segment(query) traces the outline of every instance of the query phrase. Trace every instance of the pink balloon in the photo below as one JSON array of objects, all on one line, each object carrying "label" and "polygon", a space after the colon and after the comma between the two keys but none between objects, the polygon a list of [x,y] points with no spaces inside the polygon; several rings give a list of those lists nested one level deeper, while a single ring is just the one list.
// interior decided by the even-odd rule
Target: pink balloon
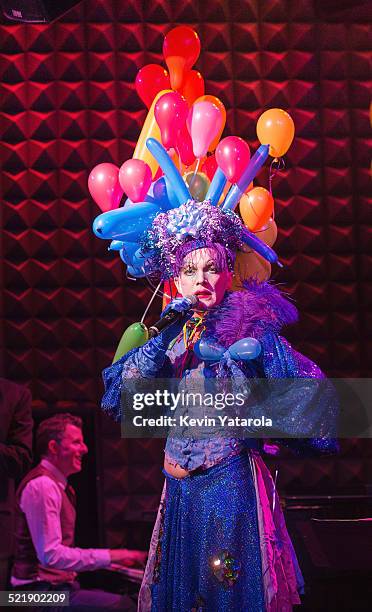
[{"label": "pink balloon", "polygon": [[152,181],[152,175],[151,170],[147,163],[141,160],[133,158],[128,160],[122,164],[119,173],[119,181],[122,188],[132,202],[139,202],[143,200],[148,191]]},{"label": "pink balloon", "polygon": [[160,128],[162,143],[166,149],[176,148],[178,134],[180,130],[185,122],[188,115],[188,105],[185,99],[177,92],[168,92],[159,98],[155,105],[154,112],[155,118]]},{"label": "pink balloon", "polygon": [[187,124],[193,143],[193,151],[196,158],[200,158],[206,155],[210,144],[217,135],[222,125],[222,116],[220,111],[216,105],[208,101],[201,101],[193,104],[188,116]]},{"label": "pink balloon", "polygon": [[182,163],[189,167],[195,161],[195,157],[193,151],[193,146],[190,134],[185,123],[179,132],[177,142],[177,150],[181,159]]},{"label": "pink balloon", "polygon": [[215,151],[215,155],[218,165],[224,173],[228,180],[232,183],[236,183],[240,178],[247,166],[250,160],[250,152],[248,144],[241,137],[229,136],[220,141]]},{"label": "pink balloon", "polygon": [[119,182],[119,168],[115,165],[111,163],[100,163],[90,173],[88,180],[88,188],[91,195],[94,200],[103,212],[118,208],[123,195],[123,191]]}]

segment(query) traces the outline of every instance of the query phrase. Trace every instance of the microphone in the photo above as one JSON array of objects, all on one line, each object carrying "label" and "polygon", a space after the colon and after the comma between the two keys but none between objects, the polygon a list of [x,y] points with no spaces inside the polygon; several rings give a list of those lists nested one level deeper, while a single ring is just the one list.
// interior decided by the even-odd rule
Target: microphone
[{"label": "microphone", "polygon": [[184,296],[190,303],[189,307],[186,311],[180,312],[176,310],[170,309],[168,313],[163,316],[162,318],[149,328],[148,333],[149,339],[155,337],[161,333],[165,329],[171,325],[175,322],[183,318],[186,313],[197,303],[198,299],[195,295],[190,296]]}]

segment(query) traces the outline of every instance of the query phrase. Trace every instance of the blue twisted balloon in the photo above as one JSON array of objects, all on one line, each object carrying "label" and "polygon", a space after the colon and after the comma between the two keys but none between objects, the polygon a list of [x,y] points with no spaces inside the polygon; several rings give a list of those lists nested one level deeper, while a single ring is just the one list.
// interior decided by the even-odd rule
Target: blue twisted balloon
[{"label": "blue twisted balloon", "polygon": [[227,179],[222,170],[218,167],[214,175],[204,200],[210,200],[212,205],[217,205],[221,196],[227,181]]},{"label": "blue twisted balloon", "polygon": [[164,147],[155,138],[148,138],[146,141],[146,145],[148,149],[159,164],[163,171],[165,176],[169,179],[179,204],[184,203],[192,198],[190,193],[181,175]]},{"label": "blue twisted balloon", "polygon": [[269,145],[261,145],[251,159],[247,167],[243,173],[237,184],[233,185],[230,189],[223,203],[222,207],[223,211],[228,209],[233,210],[236,206],[247,188],[266,160],[269,153]]},{"label": "blue twisted balloon", "polygon": [[93,223],[93,231],[98,238],[105,239],[136,242],[140,239],[144,231],[150,227],[155,216],[159,213],[161,209],[158,204],[154,204],[145,202],[131,205],[103,213],[96,218]]},{"label": "blue twisted balloon", "polygon": [[254,234],[248,230],[249,229],[244,228],[241,236],[241,240],[269,262],[271,263],[275,263],[281,267],[283,265],[278,261],[278,257],[274,250],[261,240]]}]

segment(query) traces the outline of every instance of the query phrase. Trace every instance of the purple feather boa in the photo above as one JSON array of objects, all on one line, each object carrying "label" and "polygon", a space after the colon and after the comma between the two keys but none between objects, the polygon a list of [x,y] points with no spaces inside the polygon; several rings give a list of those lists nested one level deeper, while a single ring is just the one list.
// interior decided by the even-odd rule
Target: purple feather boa
[{"label": "purple feather boa", "polygon": [[210,311],[205,322],[207,335],[215,337],[226,349],[238,340],[247,337],[262,338],[265,333],[270,332],[279,333],[283,326],[297,322],[298,318],[298,312],[295,306],[273,285],[267,282],[262,283],[252,280],[244,283],[244,291],[228,292],[221,303]]}]

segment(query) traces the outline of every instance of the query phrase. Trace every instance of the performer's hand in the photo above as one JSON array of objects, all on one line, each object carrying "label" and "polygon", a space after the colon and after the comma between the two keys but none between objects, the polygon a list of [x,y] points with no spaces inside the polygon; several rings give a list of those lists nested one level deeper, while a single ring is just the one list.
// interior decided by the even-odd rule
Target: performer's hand
[{"label": "performer's hand", "polygon": [[116,564],[124,567],[135,568],[144,568],[146,563],[147,553],[142,551],[137,550],[123,549],[111,549],[110,552],[111,560],[112,564]]},{"label": "performer's hand", "polygon": [[172,300],[166,307],[161,314],[162,319],[169,311],[173,310],[180,313],[182,316],[162,332],[161,335],[169,342],[179,334],[185,324],[193,315],[192,305],[189,299],[185,297],[180,297]]},{"label": "performer's hand", "polygon": [[163,366],[166,358],[166,353],[170,344],[180,333],[184,325],[192,316],[192,312],[190,300],[186,298],[176,298],[165,308],[161,316],[164,317],[172,308],[183,315],[178,319],[164,329],[156,336],[152,338],[146,343],[138,349],[137,356],[137,366],[140,372],[143,377],[152,377],[156,376]]},{"label": "performer's hand", "polygon": [[190,313],[190,319],[192,315],[192,307],[190,299],[186,297],[181,297],[177,298],[174,298],[166,307],[161,314],[161,319],[171,310],[178,312],[183,314]]}]

